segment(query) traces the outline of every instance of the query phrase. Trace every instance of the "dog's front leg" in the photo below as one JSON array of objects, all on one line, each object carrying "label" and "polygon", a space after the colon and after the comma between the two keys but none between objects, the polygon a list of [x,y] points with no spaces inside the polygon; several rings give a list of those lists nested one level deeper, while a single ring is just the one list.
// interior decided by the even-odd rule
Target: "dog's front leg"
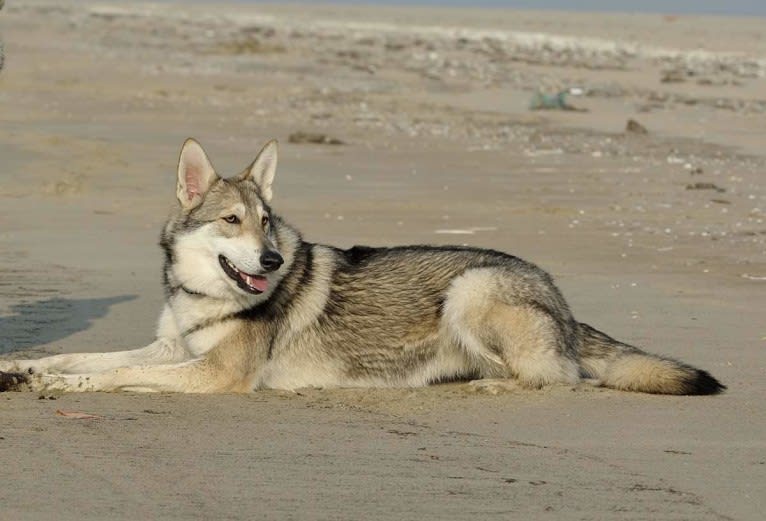
[{"label": "dog's front leg", "polygon": [[157,329],[156,341],[144,347],[136,349],[110,352],[84,353],[74,353],[49,356],[38,359],[16,360],[6,360],[0,361],[0,372],[30,374],[63,373],[94,373],[125,366],[140,365],[165,364],[184,361],[190,358],[184,347],[170,306],[166,304],[160,316]]},{"label": "dog's front leg", "polygon": [[123,367],[97,373],[69,374],[42,374],[22,375],[26,381],[7,390],[23,389],[24,385],[34,391],[88,392],[93,391],[174,392],[195,393],[238,392],[249,392],[248,383],[241,375],[228,372],[214,366],[207,359],[196,359],[190,361],[174,364]]},{"label": "dog's front leg", "polygon": [[164,364],[183,361],[188,355],[182,345],[174,339],[168,338],[160,338],[151,344],[140,349],[111,352],[89,353],[76,353],[56,355],[30,360],[18,360],[0,361],[0,371],[35,374],[56,373],[94,373],[125,366],[140,365]]}]

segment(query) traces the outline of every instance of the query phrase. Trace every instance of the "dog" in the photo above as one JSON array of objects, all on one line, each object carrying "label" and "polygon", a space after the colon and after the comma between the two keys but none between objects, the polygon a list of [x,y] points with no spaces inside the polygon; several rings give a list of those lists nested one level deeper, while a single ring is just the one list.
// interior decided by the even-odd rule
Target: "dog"
[{"label": "dog", "polygon": [[274,389],[353,387],[417,387],[439,382],[476,379],[479,384],[535,389],[554,384],[573,385],[584,379],[609,388],[635,392],[682,395],[717,394],[726,388],[707,372],[668,358],[652,355],[575,320],[559,289],[545,271],[519,258],[494,250],[453,246],[353,247],[345,250],[304,241],[299,232],[279,216],[271,207],[278,152],[276,140],[267,143],[250,166],[234,178],[219,178],[201,145],[190,137],[181,148],[177,171],[177,203],[161,234],[160,244],[165,254],[163,279],[166,301],[159,320],[156,342],[140,349],[116,352],[56,355],[39,359],[0,362],[3,390],[219,393]]}]

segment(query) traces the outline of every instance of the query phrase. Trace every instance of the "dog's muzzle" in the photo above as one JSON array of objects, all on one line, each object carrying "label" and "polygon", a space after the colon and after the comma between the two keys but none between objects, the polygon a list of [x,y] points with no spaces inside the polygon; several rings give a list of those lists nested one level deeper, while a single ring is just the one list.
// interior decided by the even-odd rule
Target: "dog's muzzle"
[{"label": "dog's muzzle", "polygon": [[232,261],[222,255],[219,255],[219,262],[224,271],[237,285],[241,289],[252,294],[258,294],[262,293],[268,289],[268,279],[261,275],[246,273],[236,267]]}]

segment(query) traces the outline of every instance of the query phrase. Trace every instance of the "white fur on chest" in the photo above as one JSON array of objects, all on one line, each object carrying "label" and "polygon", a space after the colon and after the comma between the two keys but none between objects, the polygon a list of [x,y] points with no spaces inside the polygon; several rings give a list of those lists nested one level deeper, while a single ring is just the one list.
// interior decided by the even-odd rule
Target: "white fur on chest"
[{"label": "white fur on chest", "polygon": [[185,347],[193,356],[198,357],[203,355],[222,342],[227,337],[233,333],[238,324],[234,320],[230,320],[211,325],[193,332],[185,336],[184,341]]},{"label": "white fur on chest", "polygon": [[232,334],[237,324],[237,320],[227,320],[228,316],[238,311],[241,306],[234,302],[200,297],[193,295],[179,294],[172,299],[170,305],[180,338],[182,342],[191,355],[197,357],[204,354],[216,346],[226,337]]}]

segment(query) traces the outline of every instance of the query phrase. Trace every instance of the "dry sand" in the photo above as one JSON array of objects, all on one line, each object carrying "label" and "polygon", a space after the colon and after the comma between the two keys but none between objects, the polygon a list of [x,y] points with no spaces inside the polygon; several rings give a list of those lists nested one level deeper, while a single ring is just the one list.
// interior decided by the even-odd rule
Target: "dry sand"
[{"label": "dry sand", "polygon": [[[470,393],[465,383],[410,390],[354,390],[219,396],[81,394],[49,397],[20,392],[0,396],[1,518],[14,519],[594,519],[759,520],[766,508],[766,363],[766,197],[764,141],[766,25],[762,19],[521,13],[480,10],[403,9],[32,1],[8,4],[0,17],[8,57],[0,82],[0,346],[3,356],[116,349],[148,344],[162,299],[157,235],[173,199],[175,155],[183,139],[192,134],[206,146],[220,172],[235,173],[272,135],[283,141],[275,204],[310,240],[335,244],[460,243],[503,249],[536,262],[555,275],[578,317],[622,339],[706,368],[730,387],[722,396],[694,398],[629,394],[578,386],[492,396]],[[581,86],[587,95],[569,100],[589,112],[530,112],[526,105],[537,88],[553,90]],[[290,144],[287,137],[295,131],[323,132],[347,145]],[[648,127],[649,135],[625,134],[628,117]],[[56,410],[88,412],[101,419],[75,419],[57,415]]]}]

